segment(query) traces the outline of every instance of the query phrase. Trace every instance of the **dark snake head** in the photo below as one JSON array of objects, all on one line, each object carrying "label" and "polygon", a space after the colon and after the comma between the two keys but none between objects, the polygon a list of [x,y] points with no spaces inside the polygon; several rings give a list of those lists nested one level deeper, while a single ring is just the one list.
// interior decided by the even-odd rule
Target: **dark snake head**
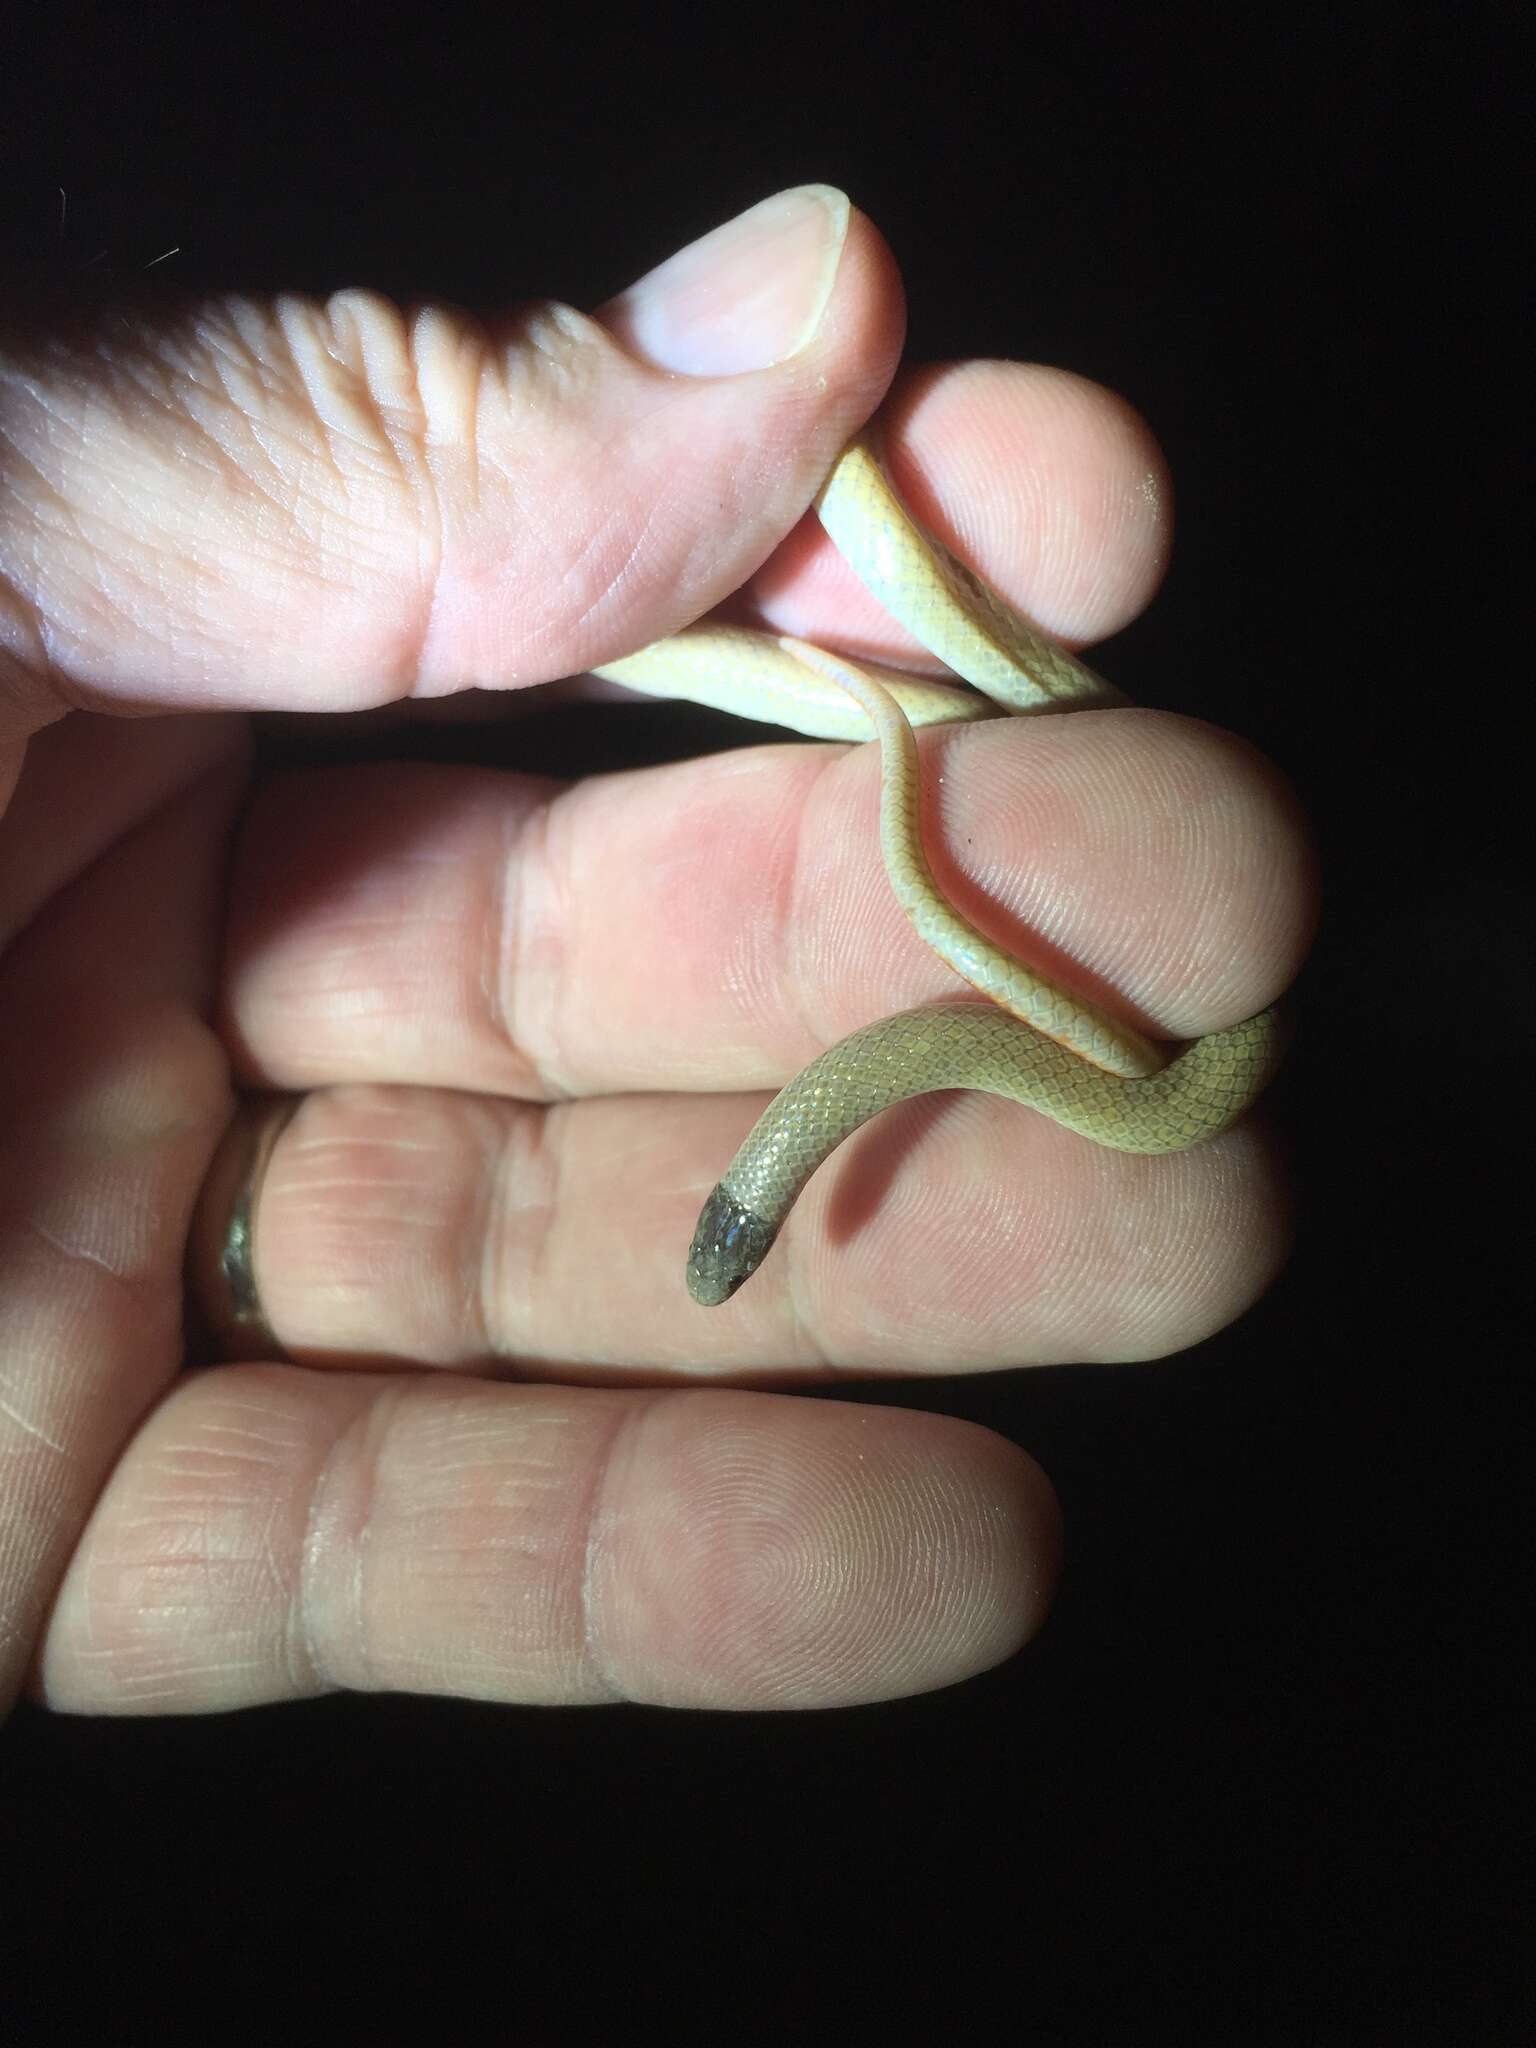
[{"label": "dark snake head", "polygon": [[687,1259],[686,1282],[691,1297],[702,1306],[717,1306],[727,1301],[757,1268],[775,1240],[776,1231],[717,1184],[702,1209]]}]

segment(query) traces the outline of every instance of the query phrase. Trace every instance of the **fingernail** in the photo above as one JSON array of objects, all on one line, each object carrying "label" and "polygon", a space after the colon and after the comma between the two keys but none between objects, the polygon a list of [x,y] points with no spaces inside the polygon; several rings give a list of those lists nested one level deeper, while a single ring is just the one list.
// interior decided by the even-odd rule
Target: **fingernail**
[{"label": "fingernail", "polygon": [[850,207],[845,193],[827,185],[808,185],[784,191],[758,204],[673,255],[603,309],[602,321],[637,354],[663,369],[693,376],[718,376],[765,368],[798,352],[814,337],[833,287],[847,228]]}]

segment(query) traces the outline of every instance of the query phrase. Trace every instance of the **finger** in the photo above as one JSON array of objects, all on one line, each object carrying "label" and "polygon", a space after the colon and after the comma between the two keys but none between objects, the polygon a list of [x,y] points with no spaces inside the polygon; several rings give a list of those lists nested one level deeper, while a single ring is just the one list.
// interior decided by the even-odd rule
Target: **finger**
[{"label": "finger", "polygon": [[117,844],[138,820],[151,814],[220,760],[243,758],[246,743],[240,721],[212,716],[130,720],[81,713],[53,724],[26,743],[14,796],[0,817],[0,947],[6,944],[56,894]]},{"label": "finger", "polygon": [[[882,867],[876,824],[879,765],[873,748],[764,748],[553,789],[521,778],[409,765],[303,773],[271,783],[255,801],[234,871],[224,995],[228,1034],[250,1079],[290,1089],[369,1079],[551,1097],[624,1090],[774,1087],[832,1041],[878,1016],[953,991],[954,979],[906,923]],[[943,887],[1005,949],[1155,1035],[1192,1037],[1253,1015],[1289,984],[1313,920],[1311,862],[1291,796],[1252,750],[1207,726],[1153,712],[1125,712],[937,730],[920,736],[931,852]]]},{"label": "finger", "polygon": [[222,847],[244,778],[240,760],[180,751],[183,787],[168,790],[158,765],[129,751],[114,762],[130,780],[114,812],[123,833],[110,852],[67,881],[8,947],[0,989],[0,1479],[0,1711],[19,1684],[48,1605],[113,1459],[180,1361],[185,1235],[198,1187],[229,1111],[227,1061],[204,1020],[210,999]]},{"label": "finger", "polygon": [[645,341],[643,356],[573,309],[543,304],[485,327],[443,306],[405,312],[366,292],[313,301],[224,299],[16,337],[0,367],[0,557],[12,615],[7,682],[24,732],[69,706],[353,709],[476,686],[506,688],[573,673],[668,633],[743,583],[800,515],[840,445],[879,401],[901,346],[901,297],[889,255],[873,228],[830,188],[806,187],[764,203],[696,250],[681,276],[667,265],[625,297],[613,323]]},{"label": "finger", "polygon": [[546,1109],[435,1089],[343,1088],[306,1094],[276,1140],[252,1208],[253,1269],[265,1320],[289,1355],[329,1366],[394,1363],[583,1380],[738,1375],[793,1381],[842,1373],[942,1374],[1047,1362],[1119,1362],[1171,1354],[1212,1334],[1249,1306],[1272,1280],[1286,1248],[1287,1206],[1282,1178],[1262,1131],[1248,1127],[1169,1158],[1127,1157],[1088,1144],[1020,1105],[963,1092],[894,1108],[844,1144],[812,1179],[760,1273],[723,1309],[701,1310],[684,1290],[684,1260],[699,1210],[766,1098],[620,1095]]},{"label": "finger", "polygon": [[526,1703],[579,1704],[627,1699],[666,1705],[761,1709],[841,1705],[927,1691],[998,1663],[1036,1629],[1050,1599],[1059,1548],[1057,1503],[1038,1467],[992,1433],[945,1417],[723,1392],[628,1394],[335,1376],[253,1366],[201,1374],[181,1387],[144,1426],[114,1474],[56,1601],[38,1669],[41,1696],[64,1710],[127,1713],[214,1711],[339,1689],[402,1690]]},{"label": "finger", "polygon": [[[1046,635],[1077,648],[1103,639],[1132,622],[1151,600],[1166,568],[1172,532],[1171,488],[1161,452],[1146,423],[1121,396],[1071,372],[1035,364],[975,360],[909,370],[898,377],[881,413],[887,460],[902,497],[921,522]],[[831,643],[856,656],[933,667],[924,650],[890,617],[852,573],[815,518],[804,519],[752,580],[743,616],[779,632]]]},{"label": "finger", "polygon": [[[548,802],[548,788],[505,779],[505,838],[478,794],[414,852],[379,845],[379,829],[347,801],[330,850],[329,794],[309,832],[305,797],[256,814],[248,935],[237,912],[235,1020],[251,1051],[250,1073],[289,1086],[345,1078],[407,1079],[545,1093],[607,1086],[773,1082],[830,1036],[900,1001],[948,987],[892,911],[874,866],[843,867],[853,898],[831,888],[827,865],[873,849],[872,760],[844,774],[824,751],[801,750],[599,786]],[[1030,912],[1053,916],[1062,936],[1027,929],[1020,903],[999,902],[993,932],[1092,995],[1123,990],[1128,1016],[1178,1034],[1229,1022],[1248,985],[1284,986],[1309,920],[1310,878],[1293,805],[1260,768],[1190,728],[1124,791],[1111,787],[1111,760],[1088,761],[1082,816],[1065,816],[1087,731],[1050,735],[1062,774],[1031,792],[1008,773],[987,777],[999,810],[978,818],[963,782],[945,783],[959,847],[990,857],[969,872],[971,909],[1029,881]],[[1111,394],[1061,373],[982,363],[905,382],[888,407],[906,485],[929,519],[1019,601],[1075,637],[1117,626],[1152,590],[1166,547],[1166,495],[1156,451],[1139,420]],[[803,545],[812,520],[773,559],[775,624],[830,633],[864,596],[835,556]],[[847,960],[843,1004],[829,1006],[792,971],[801,962]],[[742,998],[772,1055],[722,1075],[713,1054],[743,1045]],[[965,759],[1022,757],[1045,728],[990,734]],[[795,959],[783,930],[787,895],[816,919]],[[886,1003],[866,972],[872,959],[906,963]],[[888,621],[845,636],[893,654],[899,630]],[[393,841],[404,784],[373,786]],[[1100,962],[1073,957],[1103,916],[1110,947]],[[1197,958],[1176,926],[1187,903],[1204,932]],[[1230,989],[1207,986],[1210,963],[1230,959],[1238,971]],[[931,768],[942,774],[953,737],[924,743]],[[771,1002],[779,990],[800,1028],[792,1044]],[[416,903],[431,957],[413,968]],[[668,960],[662,1028],[655,962]],[[448,956],[455,927],[465,940],[455,971]],[[1026,832],[1032,802],[1048,839]],[[508,925],[493,935],[482,922],[491,911]],[[854,915],[853,932],[837,931],[837,911]]]}]

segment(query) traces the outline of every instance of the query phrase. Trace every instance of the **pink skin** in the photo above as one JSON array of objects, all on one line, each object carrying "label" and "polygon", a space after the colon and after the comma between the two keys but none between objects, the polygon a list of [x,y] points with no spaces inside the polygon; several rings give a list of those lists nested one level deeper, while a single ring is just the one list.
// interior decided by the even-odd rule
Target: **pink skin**
[{"label": "pink skin", "polygon": [[[870,750],[777,748],[579,783],[409,765],[294,774],[250,790],[242,709],[282,705],[314,716],[566,676],[732,596],[779,628],[874,655],[911,655],[800,514],[838,447],[881,398],[901,347],[900,285],[881,238],[856,214],[821,329],[800,355],[760,373],[679,379],[628,356],[597,324],[518,317],[490,335],[441,310],[405,321],[377,300],[204,306],[169,326],[8,357],[0,679],[0,1034],[0,1572],[6,1686],[82,1711],[193,1711],[352,1685],[507,1698],[807,1706],[925,1690],[999,1661],[1035,1630],[1048,1607],[1060,1532],[1050,1483],[1014,1445],[952,1419],[743,1390],[841,1370],[895,1373],[1166,1353],[1224,1324],[1263,1288],[1283,1252],[1283,1204],[1267,1147],[1253,1130],[1172,1160],[1120,1159],[997,1104],[920,1104],[861,1134],[799,1204],[772,1283],[710,1317],[689,1302],[678,1275],[694,1212],[769,1089],[842,1030],[951,986],[905,929],[880,877]],[[1154,711],[932,734],[923,745],[954,890],[967,910],[1156,1033],[1190,1036],[1244,1016],[1282,992],[1312,917],[1308,857],[1289,797],[1246,746]],[[899,479],[918,511],[1043,627],[1076,645],[1115,631],[1151,597],[1167,551],[1167,487],[1145,427],[1113,396],[1059,371],[976,363],[905,378],[890,408]],[[237,1085],[314,1090],[278,1146],[263,1194],[259,1275],[269,1316],[297,1363],[183,1373],[180,1278],[189,1217]],[[632,307],[602,316],[634,343]]]}]

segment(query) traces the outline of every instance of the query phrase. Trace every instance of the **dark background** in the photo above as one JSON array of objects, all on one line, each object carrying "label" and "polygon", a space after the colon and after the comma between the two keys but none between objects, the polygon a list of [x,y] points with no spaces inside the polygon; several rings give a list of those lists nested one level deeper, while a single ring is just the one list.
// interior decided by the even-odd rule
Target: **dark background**
[{"label": "dark background", "polygon": [[[345,2039],[993,2038],[1108,2043],[1514,2042],[1531,2038],[1517,1959],[1531,1925],[1516,1681],[1529,1211],[1512,1190],[1529,1155],[1532,982],[1522,870],[1531,812],[1514,481],[1529,344],[1515,333],[1513,129],[1504,113],[1515,10],[1364,5],[1258,26],[1240,9],[934,8],[921,28],[886,10],[662,12],[617,26],[569,6],[471,16],[314,11],[305,28],[230,13],[46,10],[3,49],[6,258],[135,275],[169,248],[180,285],[376,286],[491,305],[538,293],[593,304],[691,236],[787,182],[841,182],[888,235],[907,278],[913,359],[999,353],[1063,363],[1124,391],[1161,436],[1179,489],[1180,543],[1164,594],[1101,658],[1134,698],[1207,716],[1254,736],[1291,774],[1316,820],[1327,869],[1326,927],[1297,997],[1299,1043],[1277,1099],[1295,1137],[1302,1232],[1288,1277],[1238,1326],[1171,1362],[871,1388],[865,1396],[975,1417],[1031,1449],[1062,1493],[1071,1555],[1058,1606],[1040,1640],[1002,1669],[933,1697],[813,1716],[498,1709],[436,1700],[342,1698],[212,1720],[77,1721],[23,1709],[0,1741],[0,1996],[27,2041],[72,2037],[87,2004],[110,1998],[118,2041],[195,2026],[214,2040],[327,2028]],[[700,734],[665,711],[585,708],[518,725],[517,758],[563,771],[685,750]]]}]

